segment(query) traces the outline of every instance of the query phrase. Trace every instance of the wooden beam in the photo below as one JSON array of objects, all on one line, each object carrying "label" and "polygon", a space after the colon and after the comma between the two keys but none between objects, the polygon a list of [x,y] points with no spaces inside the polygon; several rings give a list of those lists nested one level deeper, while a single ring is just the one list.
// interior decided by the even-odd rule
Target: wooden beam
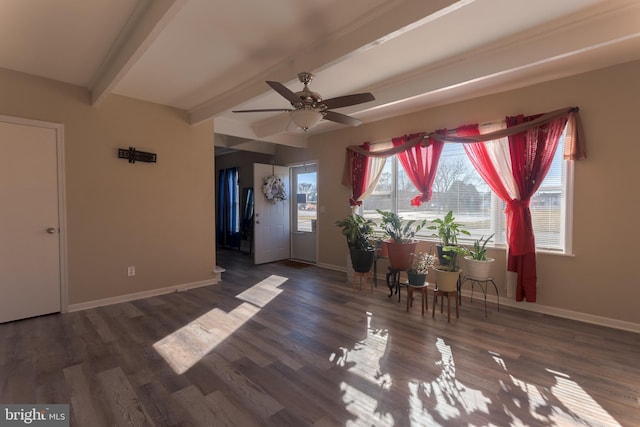
[{"label": "wooden beam", "polygon": [[186,0],[141,0],[128,21],[113,44],[108,54],[89,87],[91,94],[91,106],[98,106],[149,47],[165,27],[186,2]]}]

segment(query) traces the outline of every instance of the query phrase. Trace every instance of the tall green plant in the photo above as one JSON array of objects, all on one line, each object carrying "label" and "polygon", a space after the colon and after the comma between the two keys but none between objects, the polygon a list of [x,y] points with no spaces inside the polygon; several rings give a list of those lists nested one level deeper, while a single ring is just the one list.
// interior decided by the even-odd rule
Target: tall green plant
[{"label": "tall green plant", "polygon": [[464,254],[466,251],[466,249],[460,246],[444,246],[442,250],[443,252],[442,258],[442,262],[437,267],[442,270],[454,272],[459,270],[459,264],[458,260],[459,258],[458,254]]},{"label": "tall green plant", "polygon": [[344,219],[336,221],[335,225],[341,228],[341,232],[346,238],[349,247],[365,251],[375,250],[373,242],[374,236],[374,230],[375,222],[355,213]]},{"label": "tall green plant", "polygon": [[406,243],[411,241],[419,230],[426,225],[426,220],[419,221],[417,220],[409,220],[405,222],[395,213],[390,211],[384,211],[377,209],[382,218],[380,226],[384,231],[385,235],[397,243]]},{"label": "tall green plant", "polygon": [[443,246],[453,246],[458,244],[458,236],[461,234],[470,235],[470,232],[462,228],[461,224],[456,222],[453,215],[453,211],[449,211],[443,218],[437,218],[431,221],[433,224],[427,227],[427,229],[436,231],[431,235],[439,238]]}]

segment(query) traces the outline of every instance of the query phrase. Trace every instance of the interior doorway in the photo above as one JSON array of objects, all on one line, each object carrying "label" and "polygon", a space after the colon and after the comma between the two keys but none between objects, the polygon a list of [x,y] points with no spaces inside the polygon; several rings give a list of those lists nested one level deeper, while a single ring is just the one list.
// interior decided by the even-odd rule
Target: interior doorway
[{"label": "interior doorway", "polygon": [[307,164],[307,165],[291,167],[291,185],[292,213],[291,217],[292,221],[291,254],[292,259],[313,263],[317,263],[317,235],[316,231],[318,206],[317,201],[317,164]]},{"label": "interior doorway", "polygon": [[64,181],[62,125],[31,120],[0,116],[0,148],[3,154],[0,158],[0,199],[4,203],[0,215],[0,313],[0,323],[30,317],[62,311],[66,308],[64,222]]}]

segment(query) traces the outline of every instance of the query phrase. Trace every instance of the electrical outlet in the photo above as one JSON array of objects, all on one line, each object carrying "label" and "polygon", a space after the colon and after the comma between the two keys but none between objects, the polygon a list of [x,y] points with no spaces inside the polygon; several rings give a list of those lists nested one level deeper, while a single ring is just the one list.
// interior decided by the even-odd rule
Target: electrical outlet
[{"label": "electrical outlet", "polygon": [[127,270],[127,275],[130,276],[135,276],[136,272],[135,271],[135,266],[129,266]]}]

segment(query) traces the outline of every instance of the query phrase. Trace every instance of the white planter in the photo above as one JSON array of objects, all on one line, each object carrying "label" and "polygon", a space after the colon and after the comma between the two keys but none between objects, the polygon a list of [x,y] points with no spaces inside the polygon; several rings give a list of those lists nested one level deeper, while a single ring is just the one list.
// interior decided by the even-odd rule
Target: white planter
[{"label": "white planter", "polygon": [[467,266],[466,271],[466,277],[468,277],[480,280],[485,280],[491,277],[490,272],[491,265],[495,260],[492,258],[487,258],[487,260],[475,260],[470,256],[465,256],[464,258]]}]

